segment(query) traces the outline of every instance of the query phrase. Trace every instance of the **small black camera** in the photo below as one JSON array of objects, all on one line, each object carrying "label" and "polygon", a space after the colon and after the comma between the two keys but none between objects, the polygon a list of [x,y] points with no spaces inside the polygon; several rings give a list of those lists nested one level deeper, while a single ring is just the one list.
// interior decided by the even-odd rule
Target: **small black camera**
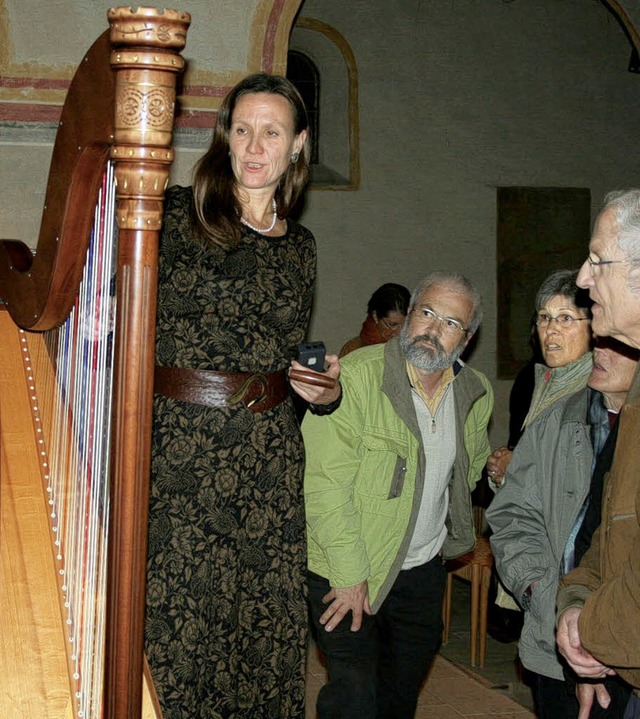
[{"label": "small black camera", "polygon": [[302,343],[297,345],[297,361],[308,368],[318,372],[325,372],[325,354],[326,352],[324,343],[320,341],[318,342]]}]

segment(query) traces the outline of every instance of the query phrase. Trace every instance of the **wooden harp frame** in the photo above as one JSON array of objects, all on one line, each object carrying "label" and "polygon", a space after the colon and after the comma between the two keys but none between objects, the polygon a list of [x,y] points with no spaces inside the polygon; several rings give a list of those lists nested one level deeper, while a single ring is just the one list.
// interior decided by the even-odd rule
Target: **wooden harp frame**
[{"label": "wooden harp frame", "polygon": [[188,13],[144,7],[108,10],[109,28],[91,47],[74,77],[65,102],[54,147],[36,255],[18,241],[0,241],[0,293],[15,323],[25,330],[44,331],[60,325],[69,315],[79,288],[103,171],[109,158],[114,163],[118,236],[114,377],[111,456],[109,545],[103,702],[103,716],[107,719],[140,717],[142,700],[147,533],[157,282],[158,238],[162,220],[163,198],[174,153],[171,147],[177,80],[185,65],[180,55],[191,19]]}]

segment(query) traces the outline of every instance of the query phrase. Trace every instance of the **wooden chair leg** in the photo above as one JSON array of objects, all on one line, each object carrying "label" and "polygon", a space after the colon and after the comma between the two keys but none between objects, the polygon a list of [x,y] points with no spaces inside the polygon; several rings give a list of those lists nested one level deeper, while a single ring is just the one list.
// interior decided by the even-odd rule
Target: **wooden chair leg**
[{"label": "wooden chair leg", "polygon": [[485,663],[486,652],[487,622],[490,582],[491,580],[491,568],[484,567],[482,573],[482,579],[480,603],[480,628],[479,626],[480,640],[479,664],[482,669]]},{"label": "wooden chair leg", "polygon": [[447,577],[444,596],[443,607],[443,644],[447,644],[448,640],[450,628],[451,615],[452,593],[452,575],[448,573]]},{"label": "wooden chair leg", "polygon": [[471,666],[476,667],[476,660],[478,629],[479,606],[481,578],[482,570],[479,564],[472,565],[471,586]]}]

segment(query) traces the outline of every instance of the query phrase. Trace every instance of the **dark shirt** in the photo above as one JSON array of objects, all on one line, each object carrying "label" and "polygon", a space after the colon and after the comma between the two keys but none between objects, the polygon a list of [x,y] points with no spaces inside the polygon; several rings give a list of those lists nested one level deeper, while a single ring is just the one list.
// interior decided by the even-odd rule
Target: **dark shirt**
[{"label": "dark shirt", "polygon": [[582,524],[576,536],[574,560],[577,566],[590,546],[593,534],[599,525],[601,518],[601,507],[605,477],[611,468],[618,432],[618,423],[616,419],[605,443],[597,457],[595,467],[593,471],[587,500],[588,504]]},{"label": "dark shirt", "polygon": [[508,448],[513,450],[522,435],[524,422],[529,410],[534,389],[535,381],[535,367],[536,361],[533,359],[518,372],[511,389],[509,400],[509,431]]},{"label": "dark shirt", "polygon": [[[590,433],[591,444],[593,452],[593,458],[591,466],[591,481],[592,481],[599,456],[606,443],[611,431],[611,424],[608,411],[604,404],[603,394],[589,388],[589,403],[587,417]],[[575,556],[575,551],[577,535],[583,523],[587,510],[591,503],[590,491],[585,498],[567,540],[564,554],[563,569],[566,574],[577,565],[578,561]],[[590,543],[591,536],[588,539]]]}]

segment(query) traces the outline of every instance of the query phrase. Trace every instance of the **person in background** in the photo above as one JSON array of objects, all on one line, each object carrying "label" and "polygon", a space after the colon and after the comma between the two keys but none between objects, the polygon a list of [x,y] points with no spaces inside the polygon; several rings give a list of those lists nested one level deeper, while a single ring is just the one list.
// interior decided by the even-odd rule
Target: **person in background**
[{"label": "person in background", "polygon": [[[312,234],[288,217],[305,185],[308,168],[307,113],[296,88],[283,77],[259,74],[245,78],[229,92],[221,105],[210,148],[197,165],[192,188],[176,187],[168,191],[160,246],[154,414],[150,500],[146,635],[146,652],[163,714],[168,719],[303,719],[308,620],[305,593],[306,548],[302,488],[304,449],[289,390],[290,347],[305,341],[312,303],[316,271],[316,247]],[[290,382],[314,406],[327,406],[339,399],[339,383],[329,388]],[[338,379],[337,357],[329,357],[326,375]]]},{"label": "person in background", "polygon": [[347,342],[338,353],[340,358],[361,347],[387,342],[391,338],[397,336],[402,328],[407,312],[410,299],[410,292],[406,287],[393,283],[386,283],[373,292],[367,306],[367,316],[358,335]]},{"label": "person in background", "polygon": [[[557,400],[584,388],[592,367],[590,319],[590,301],[587,294],[576,285],[577,271],[567,270],[558,270],[551,273],[540,285],[535,300],[535,325],[542,361],[534,367],[535,381],[528,408],[519,408],[525,415],[523,427],[527,426],[543,411]],[[512,641],[519,636],[523,619],[519,605],[509,594],[494,575],[496,585],[496,599],[490,613],[490,624],[497,628],[498,634]],[[511,448],[501,447],[493,451],[487,462],[487,474],[490,488],[496,491],[502,486],[513,452]]]},{"label": "person in background", "polygon": [[533,313],[530,325],[530,334],[529,343],[531,351],[531,358],[517,374],[512,386],[509,397],[509,435],[507,443],[507,449],[512,452],[524,432],[524,423],[530,407],[535,385],[535,366],[544,362],[537,325],[537,312]]},{"label": "person in background", "polygon": [[307,416],[302,424],[308,460],[305,471],[305,499],[308,541],[308,579],[310,608],[319,646],[328,659],[329,682],[319,692],[317,707],[320,719],[413,719],[418,695],[442,638],[442,602],[446,576],[443,559],[465,554],[476,544],[470,496],[489,455],[487,428],[493,405],[493,393],[487,378],[458,359],[481,322],[481,301],[478,292],[464,276],[451,273],[433,273],[412,294],[410,309],[400,336],[385,344],[363,348],[342,360],[343,401],[339,408],[328,417]]},{"label": "person in background", "polygon": [[[640,541],[640,445],[638,441],[640,424],[640,376],[637,372],[619,418],[618,433],[611,470],[607,478],[601,509],[601,524],[593,535],[590,547],[577,567],[562,578],[557,599],[557,645],[571,669],[582,679],[579,689],[602,704],[602,680],[617,674],[633,688],[625,712],[625,719],[637,719],[640,715]],[[578,285],[588,290],[593,302],[593,327],[596,334],[610,336],[640,350],[640,189],[608,193],[594,226],[587,257],[579,272]]]},{"label": "person in background", "polygon": [[490,539],[500,579],[524,610],[524,626],[519,645],[520,661],[533,676],[536,714],[539,719],[578,719],[579,705],[573,687],[565,683],[563,666],[555,651],[555,604],[559,577],[573,565],[575,531],[579,528],[597,458],[604,446],[613,422],[625,400],[638,364],[638,352],[610,338],[596,340],[592,370],[587,381],[588,387],[555,402],[530,423],[513,453],[504,485],[495,496],[485,515],[493,532]]},{"label": "person in background", "polygon": [[[591,303],[587,294],[576,285],[578,271],[558,270],[551,273],[542,283],[537,293],[535,303],[535,322],[542,360],[535,368],[534,388],[523,424],[524,428],[553,402],[584,387],[591,368],[592,359],[589,351],[591,340],[589,307]],[[487,470],[490,484],[494,490],[502,484],[513,450],[505,446],[494,450],[487,463]]]}]

